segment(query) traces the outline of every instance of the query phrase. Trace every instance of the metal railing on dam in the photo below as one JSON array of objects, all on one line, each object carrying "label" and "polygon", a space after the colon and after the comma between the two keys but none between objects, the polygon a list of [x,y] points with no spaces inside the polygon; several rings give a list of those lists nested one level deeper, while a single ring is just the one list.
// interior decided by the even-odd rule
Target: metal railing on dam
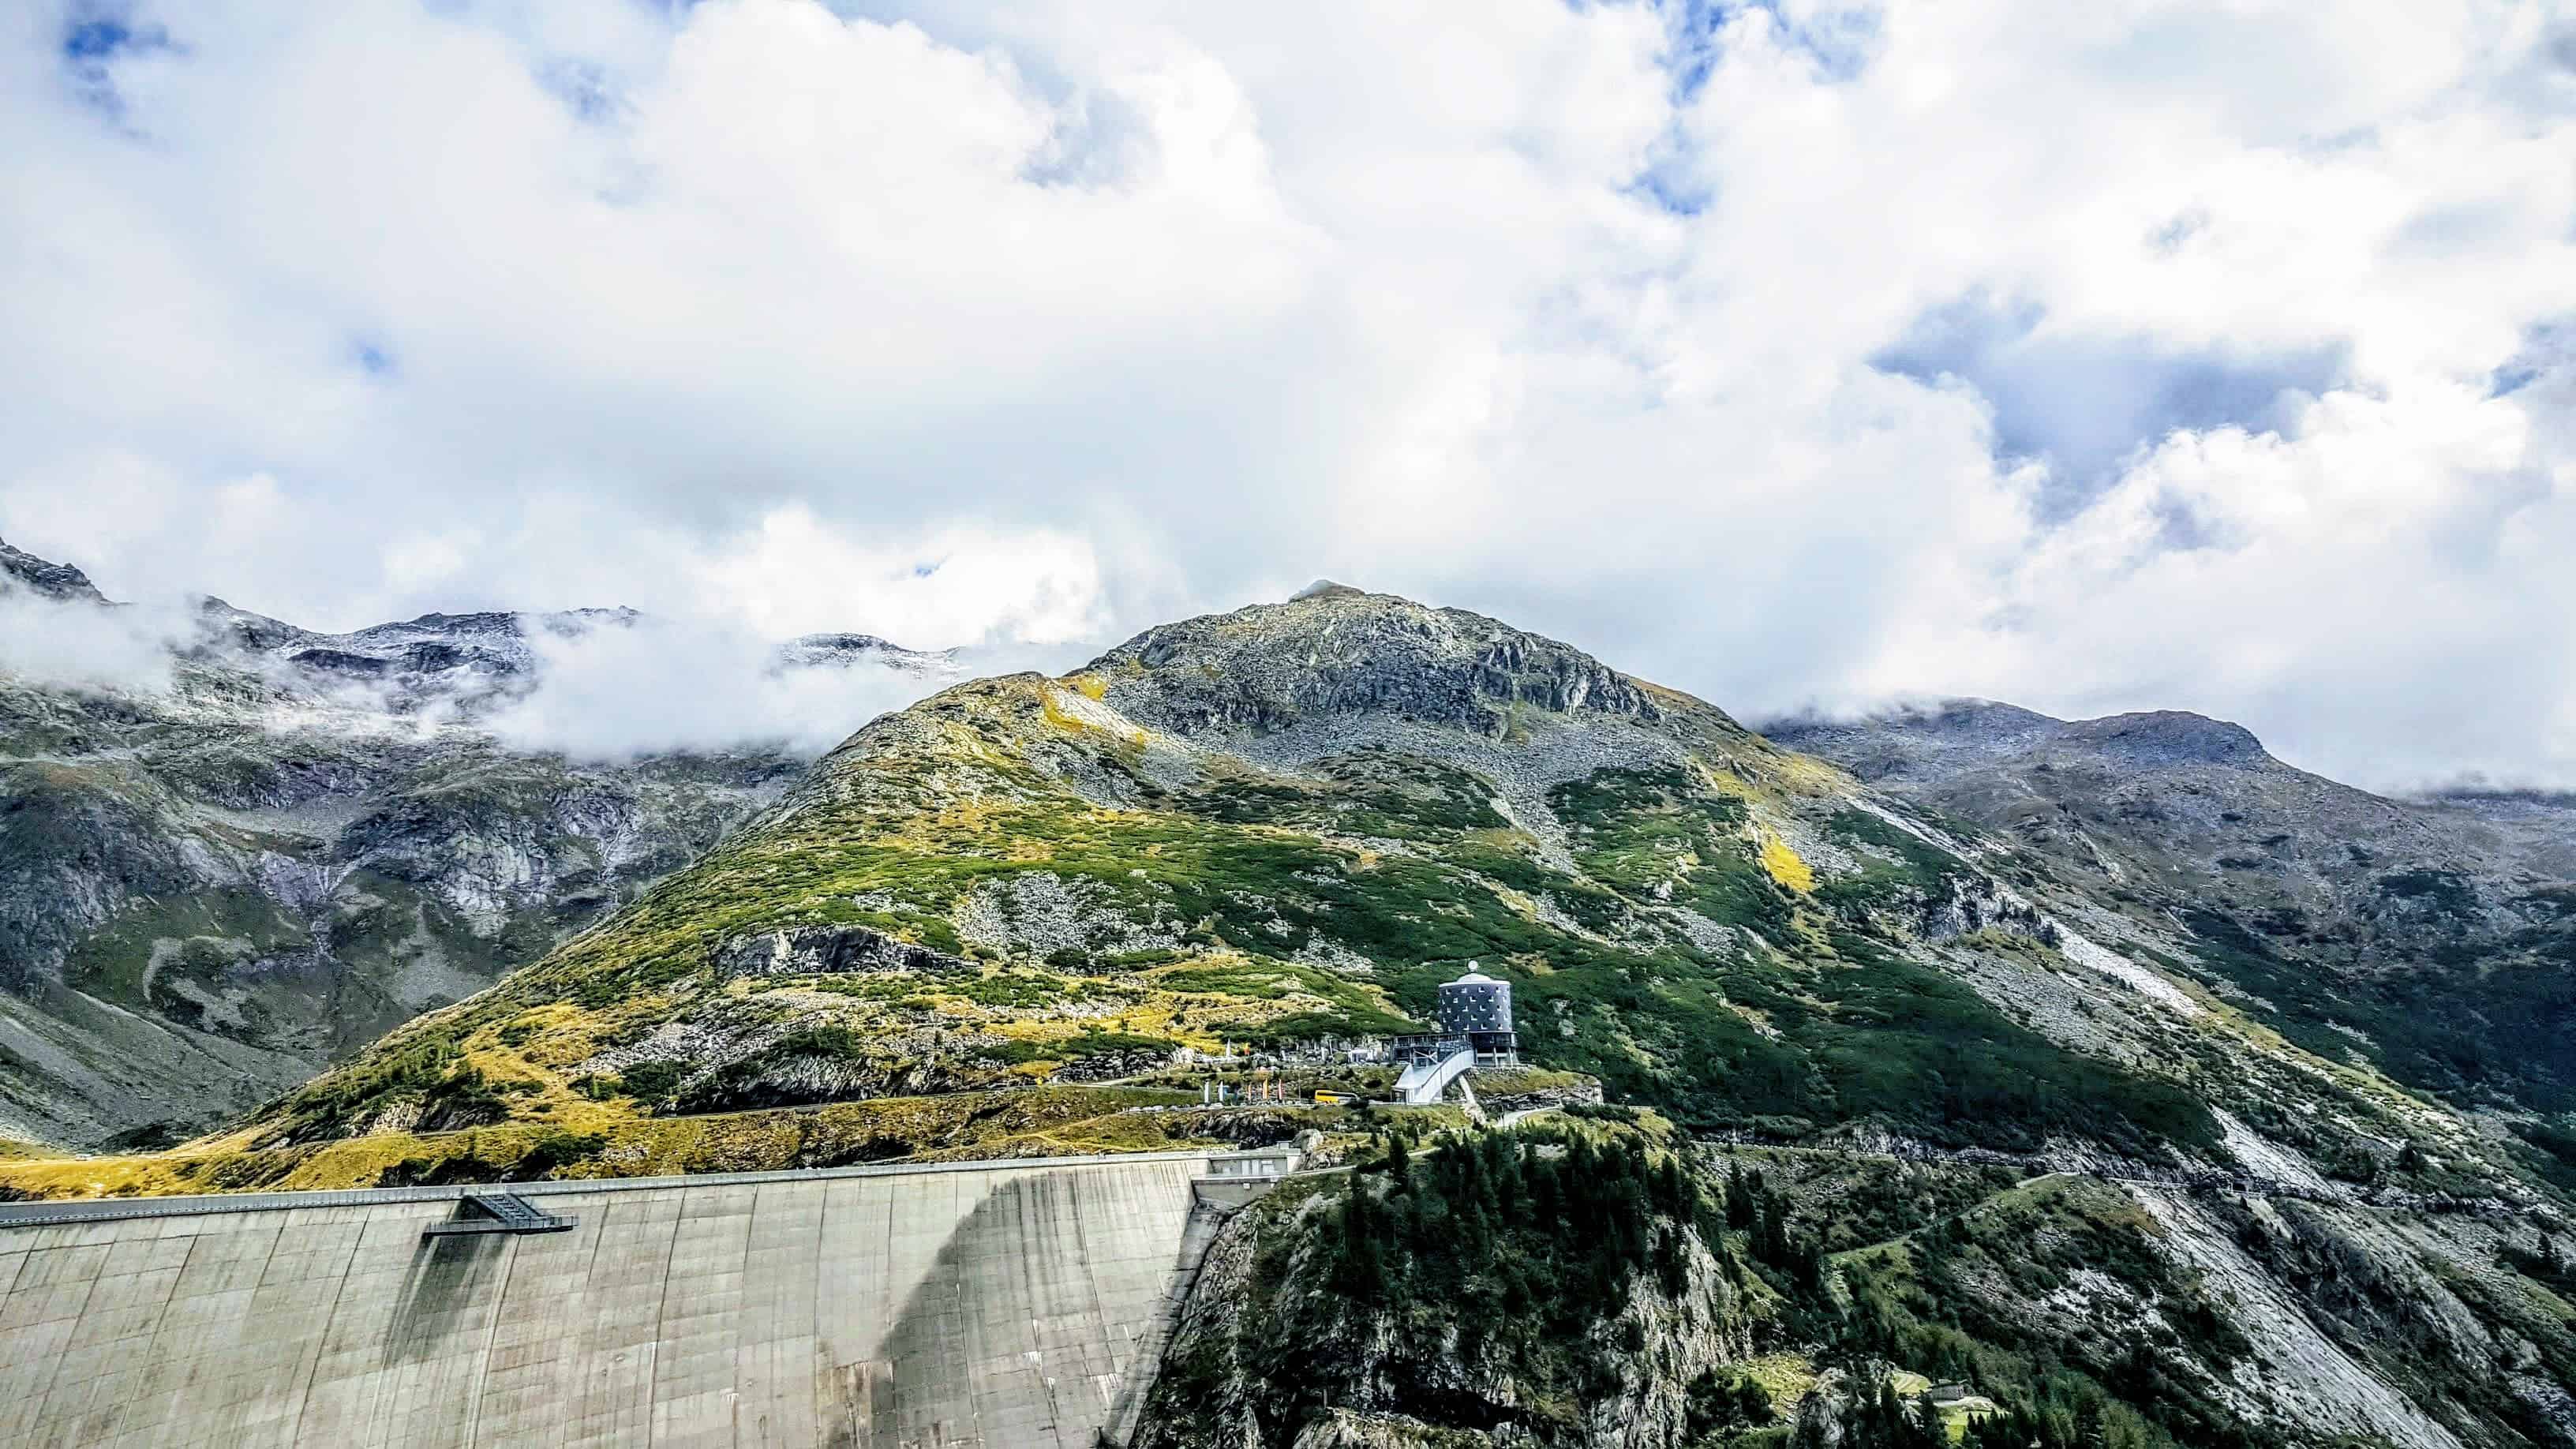
[{"label": "metal railing on dam", "polygon": [[515,1184],[505,1189],[575,1223],[569,1231],[423,1236],[456,1212],[465,1187],[0,1205],[0,1445],[431,1446],[831,1446],[835,1449],[1092,1449],[1100,1432],[1124,1437],[1217,1219],[1194,1205],[1193,1183],[1233,1153],[1169,1153],[673,1178]]}]

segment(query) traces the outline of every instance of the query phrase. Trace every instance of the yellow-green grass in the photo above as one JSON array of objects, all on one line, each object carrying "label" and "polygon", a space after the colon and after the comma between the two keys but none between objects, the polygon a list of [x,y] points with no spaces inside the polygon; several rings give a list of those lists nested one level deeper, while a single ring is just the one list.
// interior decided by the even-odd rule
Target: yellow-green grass
[{"label": "yellow-green grass", "polygon": [[[1054,1086],[1034,1089],[832,1103],[825,1106],[662,1118],[625,1117],[591,1123],[589,1132],[541,1123],[517,1123],[440,1133],[383,1133],[298,1146],[249,1146],[249,1132],[205,1140],[170,1152],[77,1158],[45,1157],[0,1161],[0,1194],[39,1199],[146,1196],[227,1191],[345,1189],[442,1175],[453,1181],[540,1175],[513,1170],[549,1140],[566,1160],[541,1174],[556,1178],[594,1178],[772,1170],[863,1161],[927,1161],[1231,1147],[1229,1142],[1200,1133],[1201,1113],[1128,1111],[1132,1107],[1193,1105],[1183,1094],[1130,1088]],[[1339,1121],[1339,1112],[1280,1112],[1283,1136],[1308,1116]],[[593,1137],[597,1144],[571,1150],[565,1142]]]}]

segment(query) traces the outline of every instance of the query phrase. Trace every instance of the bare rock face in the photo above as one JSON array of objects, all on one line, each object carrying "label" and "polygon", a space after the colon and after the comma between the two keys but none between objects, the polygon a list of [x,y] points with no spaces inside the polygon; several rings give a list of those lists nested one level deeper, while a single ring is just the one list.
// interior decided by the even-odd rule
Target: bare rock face
[{"label": "bare rock face", "polygon": [[808,926],[737,939],[717,949],[712,962],[719,977],[884,973],[888,972],[953,973],[972,971],[971,963],[859,926]]},{"label": "bare rock face", "polygon": [[781,648],[777,659],[784,668],[875,666],[921,677],[953,679],[961,676],[957,651],[912,651],[873,635],[858,633],[818,633],[797,638]]},{"label": "bare rock face", "polygon": [[2102,757],[2143,769],[2189,764],[2259,766],[2278,765],[2251,732],[2238,725],[2180,711],[2159,711],[2109,717],[2067,725],[2062,737],[2069,745],[2096,750]]}]

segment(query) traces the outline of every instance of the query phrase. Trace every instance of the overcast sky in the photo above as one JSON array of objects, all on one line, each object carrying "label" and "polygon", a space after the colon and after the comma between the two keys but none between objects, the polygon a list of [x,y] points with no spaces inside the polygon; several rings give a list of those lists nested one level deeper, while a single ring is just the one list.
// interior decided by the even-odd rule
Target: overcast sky
[{"label": "overcast sky", "polygon": [[1064,659],[1166,618],[1281,597],[1318,574],[1501,616],[1747,714],[1976,693],[2068,715],[2175,706],[2238,719],[2295,762],[2382,787],[2460,776],[2576,785],[2576,16],[2555,6],[2408,0],[1664,6],[1534,0],[819,5],[811,0],[134,0],[29,0],[0,15],[0,531],[131,599],[196,589],[320,628],[446,609],[624,604],[753,636],[839,628]]}]

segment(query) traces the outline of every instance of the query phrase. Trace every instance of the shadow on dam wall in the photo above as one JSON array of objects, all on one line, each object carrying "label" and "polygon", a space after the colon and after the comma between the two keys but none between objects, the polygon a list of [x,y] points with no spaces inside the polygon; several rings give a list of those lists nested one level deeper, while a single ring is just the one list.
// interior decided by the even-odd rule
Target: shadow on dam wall
[{"label": "shadow on dam wall", "polygon": [[1057,1173],[1003,1181],[959,1222],[901,1308],[872,1359],[834,1373],[830,1449],[920,1445],[1060,1443],[1091,1449],[1093,1431],[1110,1427],[1148,1382],[1170,1323],[1156,1305],[1177,1303],[1208,1237],[1184,1228],[1157,1258],[1141,1258],[1163,1234],[1138,1235],[1116,1182],[1097,1176]]},{"label": "shadow on dam wall", "polygon": [[836,1449],[1092,1449],[1097,1434],[1124,1437],[1215,1220],[1192,1206],[1206,1157],[1162,1156],[948,1170],[885,1168],[650,1184],[544,1185],[545,1210],[579,1219],[572,1232],[422,1238],[455,1205],[357,1193],[241,1211],[204,1198],[188,1209],[122,1204],[133,1216],[23,1226],[0,1214],[0,1446],[103,1444],[482,1446],[491,1445],[832,1446]]},{"label": "shadow on dam wall", "polygon": [[494,1297],[506,1265],[509,1243],[499,1236],[445,1236],[421,1239],[386,1327],[381,1362],[387,1366],[418,1362],[437,1355],[475,1313],[475,1306]]}]

